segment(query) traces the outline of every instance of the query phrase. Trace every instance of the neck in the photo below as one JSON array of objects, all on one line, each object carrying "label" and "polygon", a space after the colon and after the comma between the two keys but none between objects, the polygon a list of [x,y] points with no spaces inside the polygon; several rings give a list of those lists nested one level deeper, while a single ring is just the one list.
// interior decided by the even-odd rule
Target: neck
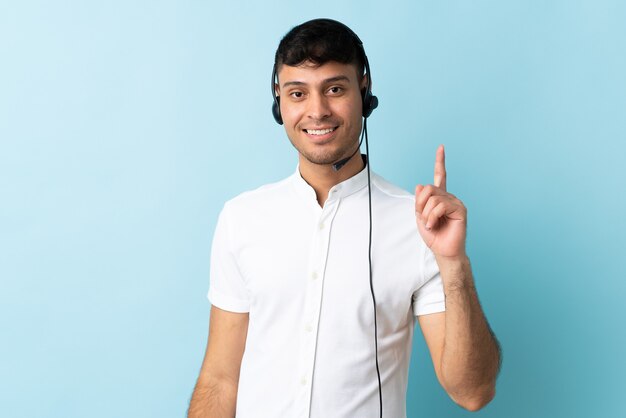
[{"label": "neck", "polygon": [[305,159],[300,154],[300,173],[304,180],[315,190],[318,203],[322,208],[332,187],[352,177],[361,171],[365,166],[362,158],[360,152],[357,152],[339,171],[334,171],[332,164],[324,165],[314,164]]}]

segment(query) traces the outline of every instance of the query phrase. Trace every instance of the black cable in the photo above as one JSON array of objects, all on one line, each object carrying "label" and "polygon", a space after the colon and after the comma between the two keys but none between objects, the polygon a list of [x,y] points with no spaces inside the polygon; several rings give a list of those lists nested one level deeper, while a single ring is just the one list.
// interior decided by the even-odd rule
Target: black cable
[{"label": "black cable", "polygon": [[375,360],[376,358],[376,369],[378,381],[379,394],[380,418],[382,418],[383,414],[382,392],[382,388],[378,356],[377,325],[377,321],[376,302],[373,285],[372,272],[372,214],[371,191],[370,160],[367,129],[367,117],[364,120],[364,131],[366,148],[367,162],[368,192],[369,214],[369,272],[370,289],[372,297],[374,312],[375,347],[376,351]]}]

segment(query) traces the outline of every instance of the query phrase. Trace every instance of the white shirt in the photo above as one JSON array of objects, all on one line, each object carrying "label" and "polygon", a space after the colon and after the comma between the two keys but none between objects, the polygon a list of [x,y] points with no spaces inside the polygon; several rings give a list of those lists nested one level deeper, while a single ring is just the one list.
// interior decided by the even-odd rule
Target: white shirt
[{"label": "white shirt", "polygon": [[[249,312],[249,327],[241,368],[236,410],[239,418],[292,418],[378,417],[379,405],[375,358],[373,304],[370,291],[368,258],[369,228],[367,174],[365,170],[332,188],[323,208],[319,206],[314,190],[303,179],[298,170],[285,180],[244,193],[226,203],[219,218],[212,246],[209,297],[213,305],[231,312]],[[384,416],[388,418],[405,417],[408,370],[416,315],[445,311],[444,293],[436,261],[416,229],[413,196],[372,173],[373,236],[372,241],[373,284],[377,305],[379,363],[382,383]]]}]

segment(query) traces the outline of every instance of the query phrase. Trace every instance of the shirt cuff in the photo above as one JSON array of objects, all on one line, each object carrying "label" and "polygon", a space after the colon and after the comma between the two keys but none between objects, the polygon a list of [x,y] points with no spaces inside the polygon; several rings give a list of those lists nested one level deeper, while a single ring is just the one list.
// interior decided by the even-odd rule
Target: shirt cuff
[{"label": "shirt cuff", "polygon": [[246,313],[250,311],[249,301],[230,297],[220,293],[211,287],[207,295],[208,300],[210,301],[212,305],[224,310],[232,312],[241,313]]},{"label": "shirt cuff", "polygon": [[414,315],[417,316],[431,314],[440,312],[444,312],[446,309],[445,305],[445,301],[437,301],[429,303],[421,303],[419,307],[414,309]]}]

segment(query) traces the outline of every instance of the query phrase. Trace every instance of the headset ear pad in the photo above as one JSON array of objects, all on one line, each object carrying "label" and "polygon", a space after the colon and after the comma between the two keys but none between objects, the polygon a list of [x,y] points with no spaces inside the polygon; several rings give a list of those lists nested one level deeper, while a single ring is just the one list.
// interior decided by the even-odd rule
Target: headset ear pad
[{"label": "headset ear pad", "polygon": [[279,96],[275,96],[275,98],[274,102],[272,106],[272,113],[275,120],[278,124],[282,125],[283,124],[282,115],[281,117],[279,102],[280,104],[280,98]]},{"label": "headset ear pad", "polygon": [[363,116],[364,118],[368,118],[370,116],[374,109],[376,109],[378,105],[378,100],[376,96],[372,95],[370,91],[366,91],[366,92],[363,98]]}]

